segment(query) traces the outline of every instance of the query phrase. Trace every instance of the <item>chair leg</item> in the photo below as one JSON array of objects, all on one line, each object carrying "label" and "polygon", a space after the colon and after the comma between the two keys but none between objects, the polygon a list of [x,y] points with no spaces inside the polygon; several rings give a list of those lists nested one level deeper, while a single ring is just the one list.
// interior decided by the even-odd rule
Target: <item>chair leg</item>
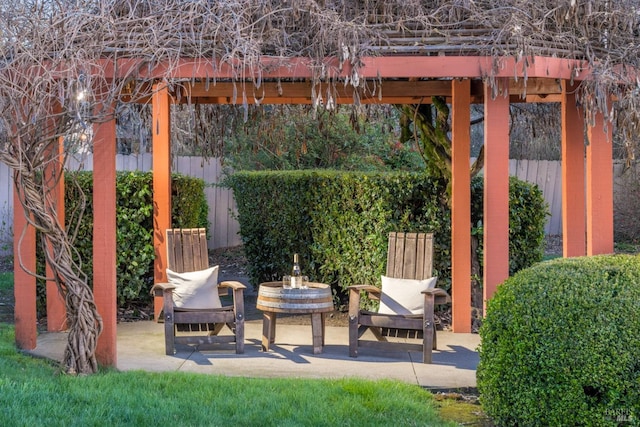
[{"label": "chair leg", "polygon": [[236,317],[235,333],[236,347],[236,354],[244,354],[244,315],[239,313]]},{"label": "chair leg", "polygon": [[174,312],[173,303],[172,290],[166,290],[163,294],[163,306],[164,320],[165,342],[166,355],[173,355],[176,353],[175,344],[175,335],[176,333],[174,321]]},{"label": "chair leg", "polygon": [[358,355],[359,324],[360,298],[360,291],[356,289],[351,289],[349,296],[349,357],[357,357]]},{"label": "chair leg", "polygon": [[423,327],[423,363],[428,364],[432,363],[432,351],[435,347],[435,335],[434,312],[434,294],[425,293]]},{"label": "chair leg", "polygon": [[244,308],[244,304],[243,291],[240,289],[234,289],[233,300],[234,305],[235,325],[235,332],[236,354],[244,354],[244,325],[245,321]]},{"label": "chair leg", "polygon": [[353,317],[349,316],[349,357],[358,357],[358,331],[359,327],[358,322],[358,317]]},{"label": "chair leg", "polygon": [[175,348],[175,332],[176,334],[173,317],[172,313],[165,313],[164,321],[165,341],[165,345],[166,355],[173,355],[176,353]]}]

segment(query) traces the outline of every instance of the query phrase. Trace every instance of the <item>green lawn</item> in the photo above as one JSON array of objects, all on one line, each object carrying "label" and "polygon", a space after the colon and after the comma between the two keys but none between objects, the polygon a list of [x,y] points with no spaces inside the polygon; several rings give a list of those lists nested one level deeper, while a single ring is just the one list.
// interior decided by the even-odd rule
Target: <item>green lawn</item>
[{"label": "green lawn", "polygon": [[455,425],[439,420],[433,396],[419,387],[395,381],[276,379],[243,378],[171,372],[165,373],[105,371],[95,375],[75,377],[62,374],[52,362],[26,356],[15,350],[13,325],[0,322],[0,425],[23,426],[173,425],[186,426],[387,426],[430,426]]}]

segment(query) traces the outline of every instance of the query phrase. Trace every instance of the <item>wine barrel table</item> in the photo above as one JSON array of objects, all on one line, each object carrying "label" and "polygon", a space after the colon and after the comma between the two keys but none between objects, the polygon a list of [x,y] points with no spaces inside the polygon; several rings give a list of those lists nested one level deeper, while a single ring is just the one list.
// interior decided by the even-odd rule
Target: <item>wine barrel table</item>
[{"label": "wine barrel table", "polygon": [[282,282],[263,282],[259,287],[256,308],[263,311],[263,324],[262,351],[268,351],[270,344],[275,343],[276,321],[278,313],[297,314],[311,314],[313,349],[314,354],[322,353],[325,339],[325,314],[334,310],[330,285],[308,281],[306,289],[290,288],[284,288]]}]

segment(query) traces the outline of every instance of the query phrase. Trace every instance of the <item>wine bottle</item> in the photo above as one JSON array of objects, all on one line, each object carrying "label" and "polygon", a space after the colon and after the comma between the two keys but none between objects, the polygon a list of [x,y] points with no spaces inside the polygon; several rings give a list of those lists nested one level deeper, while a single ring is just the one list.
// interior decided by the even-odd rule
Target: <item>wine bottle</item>
[{"label": "wine bottle", "polygon": [[294,256],[292,271],[291,276],[291,288],[298,289],[302,287],[302,277],[301,270],[299,262],[299,257],[297,253],[295,253]]}]

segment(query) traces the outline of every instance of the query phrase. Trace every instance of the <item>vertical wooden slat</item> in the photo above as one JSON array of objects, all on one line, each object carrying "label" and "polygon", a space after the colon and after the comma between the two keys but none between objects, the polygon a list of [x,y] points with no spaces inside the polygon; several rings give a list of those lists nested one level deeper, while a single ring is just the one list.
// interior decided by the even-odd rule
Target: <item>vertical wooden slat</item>
[{"label": "vertical wooden slat", "polygon": [[386,275],[389,277],[393,277],[394,271],[395,260],[396,250],[396,244],[397,232],[390,232],[388,236],[388,249],[387,258]]},{"label": "vertical wooden slat", "polygon": [[193,245],[194,247],[192,231],[191,229],[186,229],[182,230],[181,229],[182,247],[183,251],[182,255],[183,265],[183,271],[194,271],[193,254]]},{"label": "vertical wooden slat", "polygon": [[416,241],[416,253],[415,257],[416,261],[415,278],[421,280],[427,278],[428,276],[425,277],[426,261],[425,256],[426,246],[425,233],[418,233]]},{"label": "vertical wooden slat", "polygon": [[406,234],[404,233],[397,233],[395,249],[395,262],[392,277],[402,277],[403,271],[404,257],[405,255],[404,250],[404,246]]},{"label": "vertical wooden slat", "polygon": [[198,262],[197,269],[201,270],[205,269],[209,267],[208,256],[207,240],[206,235],[206,230],[203,228],[199,228],[197,231],[198,235],[197,242],[198,240],[199,253],[197,258]]},{"label": "vertical wooden slat", "polygon": [[426,232],[423,236],[424,246],[424,256],[423,254],[424,264],[423,273],[421,279],[425,279],[429,278],[433,276],[433,234],[430,233],[426,234]]},{"label": "vertical wooden slat", "polygon": [[402,277],[409,279],[416,279],[416,257],[417,235],[416,233],[405,233],[403,256],[404,257],[402,267],[403,274]]}]

